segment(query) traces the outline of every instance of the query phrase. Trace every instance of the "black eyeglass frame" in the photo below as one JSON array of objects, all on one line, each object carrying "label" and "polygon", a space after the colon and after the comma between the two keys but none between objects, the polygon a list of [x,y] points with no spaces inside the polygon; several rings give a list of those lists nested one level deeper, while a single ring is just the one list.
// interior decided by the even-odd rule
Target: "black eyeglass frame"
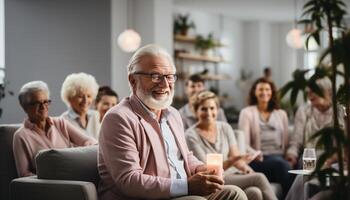
[{"label": "black eyeglass frame", "polygon": [[49,100],[45,100],[41,102],[37,101],[32,102],[28,103],[26,103],[27,106],[31,106],[35,107],[33,106],[37,107],[42,106],[47,106],[51,104],[52,102],[52,100],[48,99]]},{"label": "black eyeglass frame", "polygon": [[153,83],[159,83],[165,78],[169,84],[170,82],[171,84],[176,82],[177,78],[178,78],[176,74],[165,74],[153,73],[139,72],[135,72],[131,74],[136,75],[142,75],[149,76],[151,79]]}]

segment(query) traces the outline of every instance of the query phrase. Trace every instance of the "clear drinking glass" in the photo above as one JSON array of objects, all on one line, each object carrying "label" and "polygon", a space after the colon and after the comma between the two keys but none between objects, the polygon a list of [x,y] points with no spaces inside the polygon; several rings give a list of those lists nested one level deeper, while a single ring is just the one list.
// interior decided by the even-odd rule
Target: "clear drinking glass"
[{"label": "clear drinking glass", "polygon": [[303,159],[302,157],[303,163],[303,170],[312,171],[315,169],[316,165],[316,153],[315,148],[305,148],[303,154]]}]

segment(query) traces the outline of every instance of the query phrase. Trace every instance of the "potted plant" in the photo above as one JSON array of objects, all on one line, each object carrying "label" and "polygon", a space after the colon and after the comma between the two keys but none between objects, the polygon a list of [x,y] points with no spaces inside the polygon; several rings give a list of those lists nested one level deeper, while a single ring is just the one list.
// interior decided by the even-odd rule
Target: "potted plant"
[{"label": "potted plant", "polygon": [[205,37],[201,35],[197,35],[195,42],[195,49],[200,50],[201,54],[203,55],[207,55],[209,50],[216,47],[216,44],[213,38],[213,35],[211,33],[206,37]]},{"label": "potted plant", "polygon": [[[8,94],[12,96],[15,94],[11,91],[8,91],[6,88],[6,87],[8,84],[9,83],[5,81],[1,81],[3,82],[0,82],[0,104],[1,102],[6,96],[6,94]],[[1,119],[3,109],[0,106],[0,117]],[[0,69],[0,70],[4,71],[4,69]]]},{"label": "potted plant", "polygon": [[174,33],[176,34],[180,34],[186,36],[188,34],[188,30],[191,28],[195,28],[195,26],[194,22],[189,20],[189,14],[181,15],[183,14],[179,14],[175,17],[174,26]]},{"label": "potted plant", "polygon": [[[305,88],[309,87],[319,95],[324,96],[316,83],[318,79],[328,76],[332,82],[333,122],[333,126],[324,128],[313,134],[312,139],[317,140],[317,146],[323,146],[324,151],[320,156],[317,162],[316,168],[311,177],[317,176],[323,189],[330,189],[335,199],[349,199],[350,186],[350,176],[344,174],[345,165],[343,161],[347,160],[347,170],[350,171],[350,153],[349,149],[350,129],[350,117],[345,117],[345,131],[339,126],[338,111],[338,107],[341,103],[345,109],[346,116],[349,116],[350,112],[349,102],[350,100],[350,56],[350,32],[346,32],[343,22],[343,18],[346,13],[346,5],[340,0],[309,0],[303,7],[304,11],[303,15],[304,19],[299,22],[303,23],[312,24],[315,28],[306,41],[306,46],[311,36],[315,39],[317,43],[320,43],[320,32],[325,30],[328,34],[328,47],[321,56],[315,72],[309,79],[304,76],[310,71],[306,70],[296,70],[293,74],[293,80],[287,83],[280,91],[282,97],[290,90],[290,99],[293,106],[296,101],[299,91],[303,91],[305,99]],[[335,154],[338,159],[339,169],[329,168],[324,168],[326,160]],[[338,30],[340,37],[335,39],[334,34]],[[337,88],[339,79],[343,81]],[[334,172],[340,175],[337,177],[333,176]],[[330,61],[326,62],[326,57],[330,57]],[[349,152],[346,156],[345,152]]]}]

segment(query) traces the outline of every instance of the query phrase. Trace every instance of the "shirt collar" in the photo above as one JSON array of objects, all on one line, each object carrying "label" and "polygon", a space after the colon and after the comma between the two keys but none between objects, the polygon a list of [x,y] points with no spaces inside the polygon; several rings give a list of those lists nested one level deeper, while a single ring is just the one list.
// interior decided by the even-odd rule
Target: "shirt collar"
[{"label": "shirt collar", "polygon": [[[75,112],[72,108],[69,108],[68,111],[68,117],[71,119],[75,119],[79,118],[79,114]],[[91,109],[90,111],[89,109],[87,113],[88,117],[89,119],[92,113]]]},{"label": "shirt collar", "polygon": [[[30,118],[26,118],[23,123],[25,128],[27,128],[33,130],[40,130],[37,126],[37,125],[33,123],[28,119]],[[49,116],[46,120],[46,121],[49,125],[51,127],[53,123],[53,121]]]}]

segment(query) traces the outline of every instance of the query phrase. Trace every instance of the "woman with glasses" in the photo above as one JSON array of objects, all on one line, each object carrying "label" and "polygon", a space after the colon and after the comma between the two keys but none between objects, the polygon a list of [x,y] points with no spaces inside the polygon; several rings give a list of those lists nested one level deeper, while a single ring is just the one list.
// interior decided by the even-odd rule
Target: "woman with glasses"
[{"label": "woman with glasses", "polygon": [[243,155],[239,152],[235,135],[231,127],[227,122],[217,121],[219,102],[218,97],[213,93],[209,91],[202,91],[191,96],[190,101],[191,107],[197,119],[197,123],[188,129],[185,134],[187,143],[189,148],[199,160],[206,163],[206,154],[211,153],[219,153],[223,155],[224,160],[223,164],[224,172],[223,174],[226,185],[235,185],[243,189],[250,200],[273,200],[277,199],[266,177],[261,173],[256,173],[249,167],[248,163],[254,159],[254,155],[251,154]]},{"label": "woman with glasses", "polygon": [[91,109],[92,104],[97,94],[99,87],[95,79],[92,75],[84,73],[74,73],[67,76],[62,85],[61,93],[61,97],[67,106],[68,110],[61,115],[63,117],[77,127],[84,131],[88,135],[97,139],[98,139],[99,130],[100,126],[100,118],[99,113],[95,110]]},{"label": "woman with glasses", "polygon": [[19,93],[19,103],[27,115],[22,127],[17,130],[14,136],[13,145],[14,156],[17,170],[19,177],[34,175],[36,174],[35,156],[41,149],[64,148],[97,144],[96,140],[87,136],[81,131],[62,118],[57,118],[49,117],[49,106],[51,102],[49,98],[49,90],[46,83],[39,81],[32,81],[22,86]]}]

